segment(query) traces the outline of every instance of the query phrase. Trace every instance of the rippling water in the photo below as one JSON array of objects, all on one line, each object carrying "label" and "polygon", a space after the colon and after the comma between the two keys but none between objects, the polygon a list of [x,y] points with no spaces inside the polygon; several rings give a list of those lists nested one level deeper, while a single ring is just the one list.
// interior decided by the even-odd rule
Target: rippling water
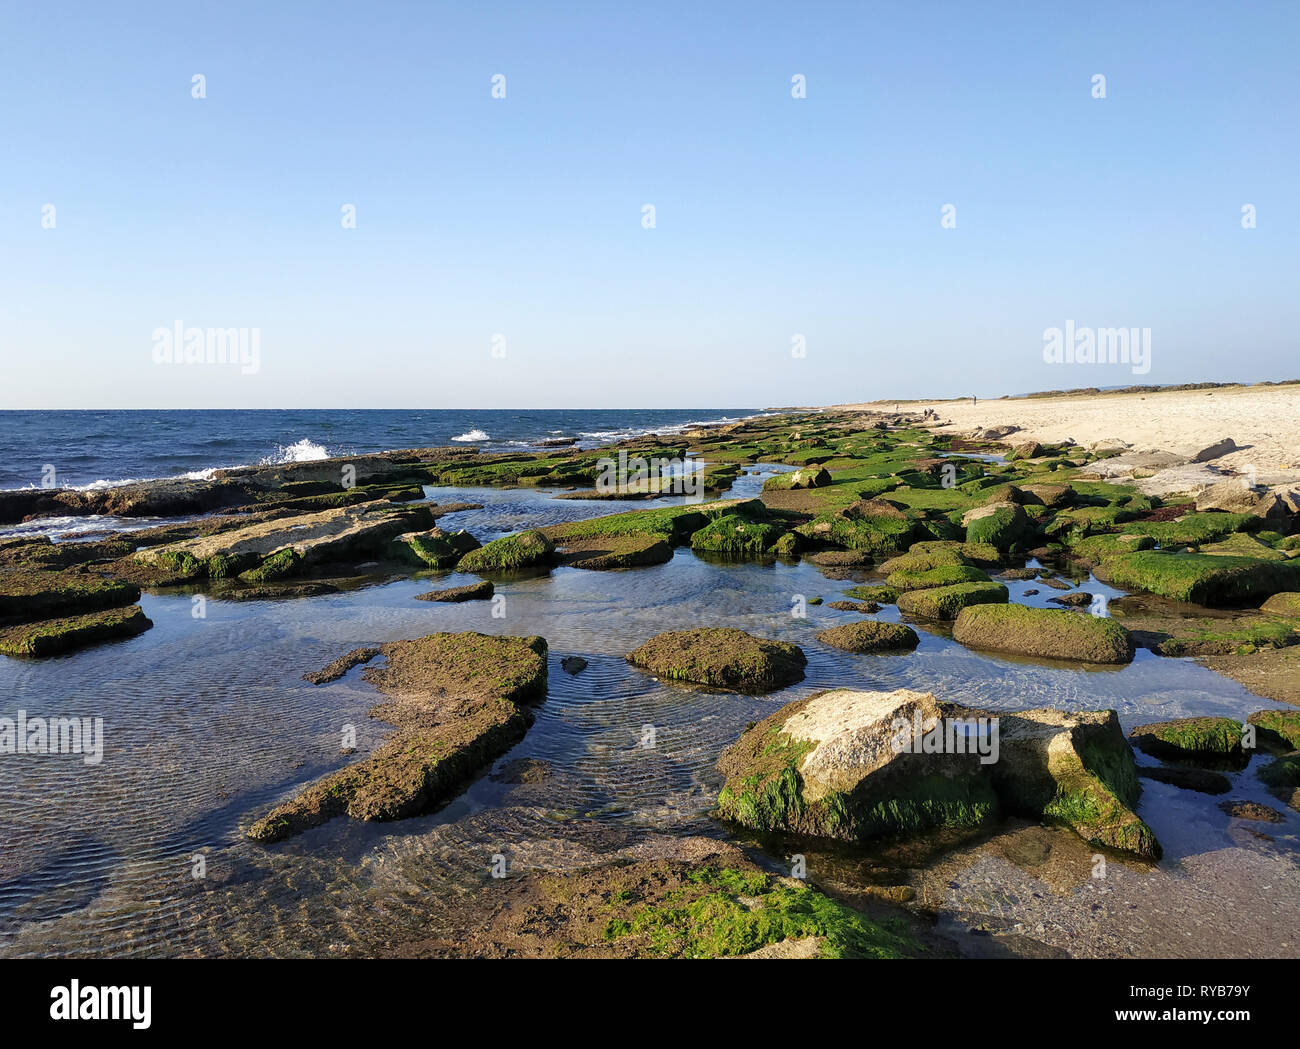
[{"label": "rippling water", "polygon": [[[137,638],[39,662],[0,660],[0,693],[30,714],[103,716],[106,735],[104,760],[93,767],[70,755],[0,760],[0,954],[287,955],[379,950],[392,939],[455,925],[457,899],[484,888],[493,854],[505,854],[513,869],[569,867],[599,861],[608,833],[724,834],[706,815],[719,785],[713,762],[747,725],[795,699],[829,686],[923,689],[953,700],[1005,710],[1044,705],[1089,709],[1115,707],[1126,727],[1144,720],[1202,713],[1245,714],[1271,704],[1194,663],[1139,653],[1131,667],[1106,671],[982,656],[953,643],[942,630],[923,631],[919,649],[907,656],[857,656],[815,642],[816,630],[859,617],[813,605],[804,620],[789,614],[795,594],[833,600],[852,582],[828,580],[813,564],[734,564],[706,561],[680,548],[669,564],[604,574],[559,568],[547,575],[503,582],[507,618],[493,620],[489,603],[443,604],[416,601],[429,580],[374,581],[335,595],[281,602],[207,602],[207,618],[194,620],[189,596],[145,596],[141,603],[156,626]],[[362,754],[381,742],[387,727],[366,717],[377,696],[355,671],[331,685],[311,687],[300,676],[354,647],[446,630],[543,635],[550,644],[550,691],[528,736],[456,801],[438,813],[393,824],[361,824],[343,818],[274,847],[254,845],[242,833],[268,807],[350,759],[339,754],[342,725],[356,725]],[[753,697],[661,683],[626,663],[622,655],[657,632],[697,626],[732,626],[801,644],[809,658],[806,681],[773,695]],[[610,511],[610,505],[557,500],[531,490],[492,492],[432,490],[438,501],[469,497],[488,506],[462,516],[478,535]],[[538,782],[509,782],[508,767],[521,758],[546,762],[552,773]],[[590,666],[574,677],[558,665],[567,655],[582,655]],[[763,478],[746,476],[736,494],[755,491]],[[457,585],[471,578],[448,572],[438,585]],[[1294,854],[1295,819],[1285,827]],[[1012,582],[1013,597],[1034,584]],[[641,746],[650,725],[656,746]],[[1118,593],[1089,581],[1091,592]]]}]

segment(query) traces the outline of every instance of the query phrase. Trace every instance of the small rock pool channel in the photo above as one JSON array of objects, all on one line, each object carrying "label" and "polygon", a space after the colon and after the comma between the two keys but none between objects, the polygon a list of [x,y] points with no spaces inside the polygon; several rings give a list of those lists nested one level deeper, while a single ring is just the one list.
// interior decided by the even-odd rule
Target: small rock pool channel
[{"label": "small rock pool channel", "polygon": [[[493,619],[491,602],[444,604],[414,600],[418,592],[472,581],[454,573],[419,579],[362,578],[338,594],[271,602],[207,601],[206,618],[194,619],[190,594],[145,594],[141,603],[155,627],[136,638],[42,661],[0,660],[0,693],[29,715],[103,716],[106,742],[102,763],[87,767],[77,755],[0,759],[0,955],[278,956],[367,954],[456,927],[459,906],[472,894],[494,892],[493,856],[506,856],[511,872],[587,867],[640,840],[689,835],[738,838],[708,815],[720,784],[714,761],[747,726],[795,699],[828,687],[919,690],[988,709],[1116,709],[1124,726],[1199,713],[1244,716],[1275,705],[1188,659],[1163,658],[1143,650],[1123,669],[1092,669],[977,654],[918,624],[920,647],[905,655],[853,655],[817,642],[816,631],[860,616],[811,604],[803,620],[790,614],[797,595],[833,601],[863,576],[832,578],[812,563],[720,563],[679,548],[668,564],[609,573],[569,569],[497,582],[507,614]],[[810,882],[847,900],[883,895],[925,905],[959,953],[1100,956],[1300,956],[1300,816],[1267,794],[1256,775],[1258,756],[1221,799],[1144,779],[1139,812],[1162,841],[1166,857],[1154,868],[1111,857],[1099,871],[1092,849],[1068,831],[1016,821],[981,834],[855,849],[803,846]],[[301,676],[359,645],[459,630],[544,636],[550,648],[549,692],[527,737],[447,808],[389,825],[339,819],[270,848],[245,840],[248,824],[301,787],[352,759],[340,754],[341,726],[355,724],[362,755],[382,741],[389,727],[366,717],[377,695],[355,670],[332,684],[313,688]],[[661,683],[624,661],[624,654],[660,631],[728,625],[801,645],[809,659],[804,682],[773,694],[753,697]],[[518,529],[652,505],[560,500],[537,490],[428,489],[435,502],[474,501],[484,506],[439,519],[443,528],[467,528],[483,541]],[[1286,814],[1281,823],[1244,822],[1219,810],[1222,799],[1256,800]],[[779,466],[748,467],[728,496],[751,497]],[[1013,601],[1044,605],[1057,591],[1027,582],[1008,581]],[[797,847],[740,838],[777,871]],[[559,666],[571,654],[590,664],[574,676]],[[1081,580],[1090,593],[1119,594],[1095,581]]]}]

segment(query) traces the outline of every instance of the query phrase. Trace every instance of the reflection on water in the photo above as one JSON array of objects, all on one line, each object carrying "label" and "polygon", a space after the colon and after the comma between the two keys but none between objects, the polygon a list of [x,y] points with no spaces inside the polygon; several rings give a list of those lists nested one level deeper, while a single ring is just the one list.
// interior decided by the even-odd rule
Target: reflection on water
[{"label": "reflection on water", "polygon": [[[870,689],[914,688],[973,705],[1004,710],[1046,705],[1080,709],[1117,708],[1124,723],[1193,714],[1244,715],[1269,704],[1195,663],[1140,654],[1130,667],[1102,672],[980,655],[955,644],[940,629],[922,630],[918,650],[906,656],[856,656],[815,641],[814,632],[858,616],[813,605],[804,620],[789,615],[796,594],[833,600],[851,583],[831,581],[810,564],[726,564],[678,551],[667,565],[599,574],[560,567],[548,575],[503,582],[507,618],[493,620],[489,603],[444,604],[416,601],[427,580],[401,580],[285,603],[208,601],[206,619],[194,620],[188,596],[144,596],[155,629],[132,639],[41,662],[0,661],[0,689],[10,708],[37,714],[102,716],[106,735],[104,760],[92,768],[71,755],[0,759],[0,954],[287,955],[376,950],[412,929],[455,929],[457,900],[485,888],[492,855],[503,852],[514,869],[571,867],[600,861],[614,835],[726,833],[706,816],[719,785],[713,762],[747,725],[795,699],[831,685]],[[550,692],[528,737],[453,804],[433,815],[386,826],[339,820],[270,849],[244,841],[243,830],[275,802],[349,759],[339,754],[341,726],[356,724],[362,755],[381,741],[386,727],[365,717],[376,696],[355,671],[331,685],[311,687],[300,676],[353,647],[445,630],[543,635],[551,644]],[[624,654],[659,631],[698,626],[732,626],[801,644],[809,658],[806,681],[773,695],[752,697],[660,683],[625,662]],[[545,523],[591,508],[535,492],[433,491],[436,500],[469,499],[487,507],[460,515],[477,534]],[[560,670],[560,659],[576,653],[590,662],[577,676]],[[530,758],[537,773],[521,783],[506,766]],[[1294,844],[1294,819],[1277,833]],[[641,746],[648,725],[654,728],[654,749]],[[470,580],[449,572],[445,586]],[[1088,581],[1089,592],[1118,593]],[[1015,595],[1035,584],[1011,582]],[[741,478],[756,491],[763,477]]]}]

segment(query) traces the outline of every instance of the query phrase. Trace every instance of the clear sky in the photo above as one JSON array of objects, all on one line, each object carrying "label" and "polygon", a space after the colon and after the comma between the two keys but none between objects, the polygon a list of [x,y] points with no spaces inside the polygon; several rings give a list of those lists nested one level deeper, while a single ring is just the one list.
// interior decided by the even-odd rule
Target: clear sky
[{"label": "clear sky", "polygon": [[[1296,378],[1300,324],[1300,4],[1146,3],[391,3],[4,3],[0,20],[0,407],[681,407],[817,404],[882,397],[988,395],[1091,385]],[[1044,363],[1044,330],[1075,326],[1151,328],[1151,369]],[[259,367],[155,364],[155,329],[183,326],[259,329]],[[492,98],[493,75],[505,75],[505,99]],[[1242,229],[1245,204],[1256,208],[1256,229]],[[806,98],[792,98],[793,76],[806,78]],[[956,228],[940,224],[946,204],[955,206]],[[206,98],[193,98],[193,76],[205,77]],[[1105,99],[1094,98],[1093,75],[1105,76]]]}]

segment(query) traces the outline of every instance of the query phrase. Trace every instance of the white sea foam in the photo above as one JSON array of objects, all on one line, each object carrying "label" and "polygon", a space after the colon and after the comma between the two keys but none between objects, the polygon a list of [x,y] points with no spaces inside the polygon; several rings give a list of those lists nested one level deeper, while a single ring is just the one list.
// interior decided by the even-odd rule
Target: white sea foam
[{"label": "white sea foam", "polygon": [[329,458],[329,453],[325,447],[315,443],[306,437],[292,444],[285,446],[279,446],[276,453],[261,460],[260,465],[277,465],[289,463],[295,463],[319,461]]},{"label": "white sea foam", "polygon": [[465,433],[451,438],[454,442],[469,443],[483,442],[490,440],[489,435],[481,429],[473,429]]}]

